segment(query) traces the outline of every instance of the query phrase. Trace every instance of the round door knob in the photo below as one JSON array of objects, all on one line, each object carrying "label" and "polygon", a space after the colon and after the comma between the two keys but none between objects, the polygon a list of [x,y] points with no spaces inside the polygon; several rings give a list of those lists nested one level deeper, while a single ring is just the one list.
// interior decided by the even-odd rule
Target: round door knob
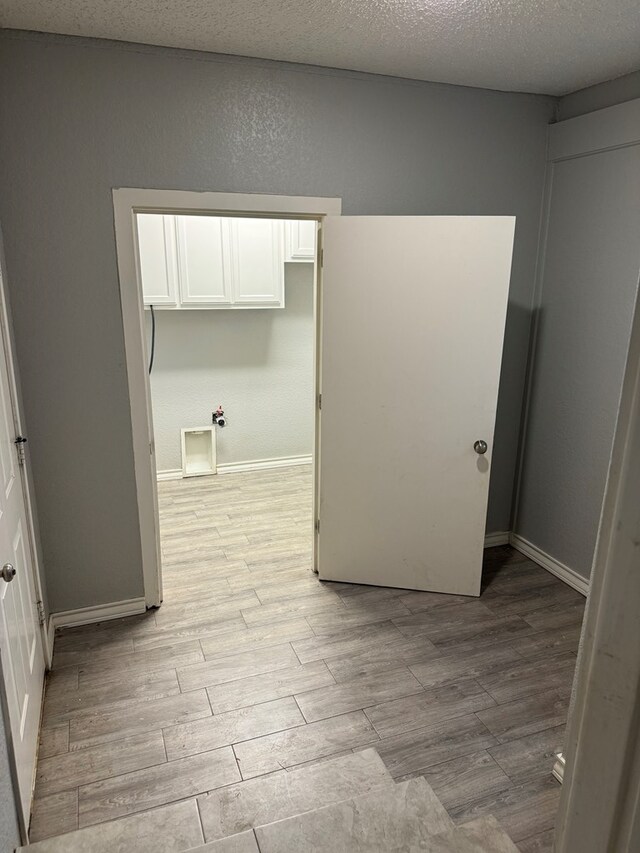
[{"label": "round door knob", "polygon": [[487,443],[483,440],[477,440],[474,444],[474,449],[478,455],[482,455],[486,453],[488,448]]},{"label": "round door knob", "polygon": [[8,583],[12,581],[16,574],[16,570],[11,563],[6,563],[2,568],[0,573],[4,581]]}]

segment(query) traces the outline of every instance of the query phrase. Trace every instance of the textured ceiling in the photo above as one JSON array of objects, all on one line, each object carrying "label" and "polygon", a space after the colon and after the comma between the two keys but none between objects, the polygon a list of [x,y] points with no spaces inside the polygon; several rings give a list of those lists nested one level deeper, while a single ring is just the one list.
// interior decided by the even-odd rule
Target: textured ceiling
[{"label": "textured ceiling", "polygon": [[128,41],[288,61],[413,78],[505,90],[563,94],[640,68],[640,0],[305,0],[85,0],[0,0],[0,26]]}]

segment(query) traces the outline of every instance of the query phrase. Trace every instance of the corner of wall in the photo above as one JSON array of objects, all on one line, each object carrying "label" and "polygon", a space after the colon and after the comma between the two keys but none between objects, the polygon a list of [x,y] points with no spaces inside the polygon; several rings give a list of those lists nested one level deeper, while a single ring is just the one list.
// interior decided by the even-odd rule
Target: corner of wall
[{"label": "corner of wall", "polygon": [[628,74],[581,89],[563,96],[558,100],[558,111],[556,121],[561,121],[632,100],[640,97],[640,69]]}]

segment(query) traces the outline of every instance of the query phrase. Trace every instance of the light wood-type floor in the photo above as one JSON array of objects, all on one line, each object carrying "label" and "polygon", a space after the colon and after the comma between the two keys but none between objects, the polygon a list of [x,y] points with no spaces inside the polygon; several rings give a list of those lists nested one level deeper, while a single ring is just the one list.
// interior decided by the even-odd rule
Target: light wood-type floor
[{"label": "light wood-type floor", "polygon": [[493,813],[525,853],[549,851],[560,786],[552,777],[553,751],[562,745],[584,601],[580,595],[509,547],[487,549],[481,599],[319,582],[311,572],[311,472],[307,467],[159,483],[165,596],[163,607],[146,615],[60,632],[56,639],[54,669],[48,678],[32,825],[32,841],[186,799],[200,797],[210,791],[267,774],[373,746],[397,780],[424,775],[456,822]]}]

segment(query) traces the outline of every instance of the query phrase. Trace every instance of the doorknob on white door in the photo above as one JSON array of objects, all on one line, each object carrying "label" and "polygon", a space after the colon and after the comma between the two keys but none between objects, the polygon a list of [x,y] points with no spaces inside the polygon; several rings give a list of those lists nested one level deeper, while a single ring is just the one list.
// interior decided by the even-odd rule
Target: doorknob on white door
[{"label": "doorknob on white door", "polygon": [[16,570],[11,563],[6,563],[2,568],[0,572],[2,579],[8,583],[12,581],[16,574]]},{"label": "doorknob on white door", "polygon": [[483,440],[477,440],[474,444],[474,449],[478,455],[482,455],[486,453],[488,448],[487,443]]}]

